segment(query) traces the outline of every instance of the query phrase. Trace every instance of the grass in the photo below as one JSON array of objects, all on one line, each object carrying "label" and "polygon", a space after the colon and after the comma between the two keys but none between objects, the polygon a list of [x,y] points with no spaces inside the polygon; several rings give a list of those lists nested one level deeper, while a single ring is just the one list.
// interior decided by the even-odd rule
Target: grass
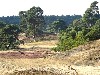
[{"label": "grass", "polygon": [[[48,71],[53,70],[59,73],[61,71],[63,73],[68,72],[70,71],[70,72],[72,71],[73,73],[73,70],[70,70],[68,68],[69,63],[68,65],[66,60],[66,62],[64,62],[65,60],[64,61],[52,59],[46,59],[42,58],[36,59],[10,59],[0,58],[0,75],[31,75],[32,73],[31,74],[32,70],[32,68],[38,71],[39,69],[42,70],[46,70],[46,73],[48,68],[50,70]],[[80,74],[85,75],[100,75],[100,66],[96,67],[90,66],[78,66],[72,65],[72,68],[76,70],[78,73],[78,75],[82,75]],[[48,74],[42,74],[45,75],[50,75]],[[40,74],[35,74],[38,75]],[[29,72],[30,70],[31,72]],[[24,74],[21,74],[22,73]]]},{"label": "grass", "polygon": [[25,43],[23,46],[22,44],[18,47],[23,48],[29,48],[36,47],[47,48],[51,48],[56,47],[57,41],[58,40],[52,40],[50,41],[43,41],[37,42]]},{"label": "grass", "polygon": [[[100,75],[100,59],[96,66],[90,66],[92,65],[86,66],[84,63],[82,66],[82,62],[85,63],[84,59],[85,60],[90,61],[86,58],[92,57],[90,56],[96,57],[94,56],[99,56],[99,53],[100,49],[96,48],[94,50],[94,47],[99,47],[100,45],[100,40],[99,40],[91,43],[90,42],[89,48],[87,48],[86,47],[87,46],[81,46],[83,49],[84,50],[83,51],[78,52],[76,53],[72,53],[69,57],[62,55],[61,57],[60,53],[55,53],[57,54],[53,56],[55,57],[39,58],[32,59],[24,58],[19,58],[21,59],[13,58],[0,58],[0,75],[32,75],[32,73],[30,73],[30,71],[33,72],[33,69],[36,69],[36,72],[34,73],[37,73],[38,71],[38,69],[43,70],[45,69],[48,74],[44,74],[42,75],[47,75],[51,74],[47,71],[48,68],[49,72],[51,70],[64,73],[67,72],[67,73],[69,72],[70,73],[76,70],[78,73],[78,75]],[[51,41],[44,41],[38,42],[26,43],[25,45],[21,45],[21,47],[26,47],[27,45],[30,49],[30,46],[39,46],[44,45],[41,47],[45,46],[48,47],[48,45],[51,46],[56,46],[57,41],[55,40]],[[71,66],[72,69],[68,69],[68,65],[72,65]],[[1,51],[0,53],[6,52],[8,51],[3,51],[3,52]],[[86,50],[85,51],[84,48],[88,49]],[[40,73],[43,71],[39,71],[39,72]],[[35,74],[36,75],[41,75],[39,74]],[[76,65],[73,64],[78,64]],[[70,74],[65,74],[68,75]],[[11,50],[10,52],[12,52]],[[63,56],[65,57],[62,57]],[[60,57],[62,58],[59,58]]]}]

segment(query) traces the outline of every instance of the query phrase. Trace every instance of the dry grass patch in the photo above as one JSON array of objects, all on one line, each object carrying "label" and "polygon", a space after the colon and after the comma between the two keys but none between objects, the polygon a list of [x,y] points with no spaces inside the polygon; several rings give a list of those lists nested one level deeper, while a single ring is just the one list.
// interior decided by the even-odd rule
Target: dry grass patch
[{"label": "dry grass patch", "polygon": [[43,41],[37,42],[25,43],[23,46],[22,44],[18,47],[23,48],[29,48],[36,47],[47,48],[51,48],[56,47],[57,41],[58,40],[52,40],[50,41]]}]

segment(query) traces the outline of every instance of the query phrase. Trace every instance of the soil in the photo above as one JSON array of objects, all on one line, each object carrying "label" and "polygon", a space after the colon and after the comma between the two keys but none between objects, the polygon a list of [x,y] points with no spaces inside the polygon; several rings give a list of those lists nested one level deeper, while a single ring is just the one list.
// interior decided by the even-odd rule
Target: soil
[{"label": "soil", "polygon": [[44,58],[50,55],[53,55],[54,53],[54,51],[49,50],[51,49],[45,48],[33,48],[35,49],[30,49],[30,51],[26,49],[22,49],[21,51],[21,49],[17,50],[13,51],[15,50],[11,51],[1,51],[0,54],[0,58],[6,58],[11,59],[9,58],[14,58],[18,59],[19,57],[19,59],[26,58],[30,59],[37,58]]},{"label": "soil", "polygon": [[[4,51],[0,51],[0,74],[3,75],[9,75],[9,74],[6,73],[10,72],[8,73],[12,72],[13,73],[10,75],[17,75],[17,74],[12,74],[17,72],[15,71],[17,70],[18,72],[18,75],[30,75],[32,74],[29,74],[29,70],[30,72],[32,68],[35,68],[37,70],[39,68],[43,69],[41,70],[47,69],[55,71],[72,73],[74,72],[74,74],[66,74],[69,75],[100,75],[100,40],[96,40],[98,41],[91,42],[90,44],[82,45],[78,47],[73,49],[71,53],[71,50],[68,54],[68,52],[56,52],[52,51],[50,47],[48,49],[46,45],[47,42],[49,46],[49,42],[46,41],[45,43],[34,43],[36,44],[32,43],[33,44],[29,43],[29,45],[29,47],[31,44],[31,47],[30,48],[28,47],[24,49],[20,49]],[[50,46],[54,46],[56,44],[52,41],[53,43],[51,44],[50,42]],[[39,45],[42,45],[41,44],[46,46],[44,47],[39,47]],[[28,44],[26,44],[20,48],[24,48],[24,46],[28,45]],[[21,74],[22,72],[20,71],[23,71],[23,74]],[[33,45],[38,45],[38,47],[36,46]],[[78,73],[78,74],[75,73],[79,72]],[[50,73],[49,75],[51,75]],[[68,67],[69,66],[71,67]],[[27,74],[26,73],[27,71]]]}]

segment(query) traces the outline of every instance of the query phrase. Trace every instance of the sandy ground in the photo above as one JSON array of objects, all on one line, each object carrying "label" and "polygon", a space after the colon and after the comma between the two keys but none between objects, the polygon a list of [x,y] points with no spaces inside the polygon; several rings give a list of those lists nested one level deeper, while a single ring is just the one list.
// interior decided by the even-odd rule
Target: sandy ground
[{"label": "sandy ground", "polygon": [[[77,75],[100,75],[100,66],[95,67],[91,66],[79,66],[71,65],[71,68],[73,69],[68,69],[68,65],[70,65],[64,62],[59,60],[47,59],[42,58],[36,59],[7,59],[1,58],[0,61],[0,75],[4,75],[3,74],[5,75],[7,72],[10,73],[14,72],[16,70],[20,71],[23,70],[28,70],[32,68],[39,69],[37,68],[48,69],[54,69],[58,71],[59,72],[65,73],[66,72],[71,71],[69,72],[74,72],[76,74],[77,71],[78,74]],[[73,75],[72,73],[71,75]]]},{"label": "sandy ground", "polygon": [[52,40],[50,41],[43,41],[39,42],[27,43],[23,44],[25,45],[22,44],[18,47],[22,48],[30,48],[35,47],[48,48],[52,48],[57,46],[56,43],[57,45],[57,40]]},{"label": "sandy ground", "polygon": [[[100,50],[99,48],[98,48],[94,50],[95,49],[91,49],[87,51],[85,51],[85,50],[81,52],[81,51],[77,53],[74,53],[70,56],[69,57],[62,53],[62,55],[60,52],[56,52],[55,54],[55,52],[50,50],[50,48],[56,46],[57,40],[56,42],[54,41],[46,41],[44,42],[30,43],[24,44],[26,45],[22,45],[19,47],[23,48],[23,47],[27,49],[23,50],[20,53],[20,50],[10,51],[0,51],[0,75],[9,75],[9,73],[14,73],[16,71],[21,72],[19,71],[24,71],[28,70],[27,71],[33,68],[37,70],[46,70],[46,71],[48,70],[60,73],[62,75],[62,74],[69,75],[100,75],[100,59],[97,64],[96,62],[97,65],[91,66],[92,65],[87,66],[83,64],[81,65],[73,65],[80,62],[83,62],[87,58],[89,57],[89,53],[92,57],[95,54],[98,54],[99,54]],[[15,75],[24,75],[22,74],[12,74]],[[41,49],[40,47],[38,48],[37,46],[41,46],[42,45]],[[34,46],[37,48],[31,48],[31,47],[35,47]],[[91,55],[92,51],[94,54],[92,54]],[[25,74],[28,75],[32,75],[30,74]],[[100,45],[98,42],[98,46]],[[47,47],[50,46],[49,48]],[[31,49],[29,49],[30,47]]]}]

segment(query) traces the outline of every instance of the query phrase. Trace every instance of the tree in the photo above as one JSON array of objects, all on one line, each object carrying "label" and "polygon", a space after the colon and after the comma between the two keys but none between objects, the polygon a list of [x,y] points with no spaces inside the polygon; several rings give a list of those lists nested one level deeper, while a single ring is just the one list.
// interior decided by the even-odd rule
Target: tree
[{"label": "tree", "polygon": [[100,39],[100,20],[98,6],[96,4],[99,2],[95,1],[89,6],[91,7],[87,9],[83,17],[81,18],[83,19],[78,19],[73,21],[73,23],[68,26],[66,30],[66,31],[61,32],[59,35],[59,42],[57,48],[55,48],[56,52],[58,48],[58,51],[65,51],[70,49],[74,47],[76,47],[89,41],[91,41],[95,40]]},{"label": "tree", "polygon": [[53,22],[51,22],[53,23],[49,25],[49,28],[50,32],[58,33],[62,30],[65,30],[67,28],[66,23],[62,20],[58,20]]},{"label": "tree", "polygon": [[24,31],[25,29],[24,33],[26,31],[28,36],[33,35],[34,35],[34,39],[37,35],[38,36],[39,31],[42,31],[44,23],[45,23],[43,15],[43,10],[39,7],[35,7],[35,6],[31,8],[29,8],[31,9],[27,11],[23,11],[19,12],[19,15],[21,19],[21,27]]},{"label": "tree", "polygon": [[20,23],[20,28],[24,33],[27,29],[27,24],[26,15],[26,11],[20,11],[19,14],[21,22]]},{"label": "tree", "polygon": [[86,34],[86,37],[89,38],[90,41],[100,39],[100,19],[96,21],[95,25],[91,27],[90,31]]},{"label": "tree", "polygon": [[4,27],[4,26],[7,24],[2,21],[0,21],[0,29]]},{"label": "tree", "polygon": [[95,2],[91,3],[90,8],[89,8],[86,10],[84,15],[83,16],[83,20],[86,24],[86,26],[90,26],[89,27],[95,24],[98,19],[100,18],[99,15],[99,9],[97,5],[99,3],[97,1],[93,1]]},{"label": "tree", "polygon": [[74,44],[73,42],[74,46],[75,47],[76,47],[83,44],[87,42],[88,40],[88,39],[84,37],[86,36],[84,36],[82,31],[78,31],[75,39],[74,38],[75,42]]},{"label": "tree", "polygon": [[2,50],[7,49],[12,49],[17,47],[19,43],[18,42],[18,35],[20,32],[19,28],[17,26],[13,25],[7,25],[1,29],[0,32],[0,49],[4,49]]}]

